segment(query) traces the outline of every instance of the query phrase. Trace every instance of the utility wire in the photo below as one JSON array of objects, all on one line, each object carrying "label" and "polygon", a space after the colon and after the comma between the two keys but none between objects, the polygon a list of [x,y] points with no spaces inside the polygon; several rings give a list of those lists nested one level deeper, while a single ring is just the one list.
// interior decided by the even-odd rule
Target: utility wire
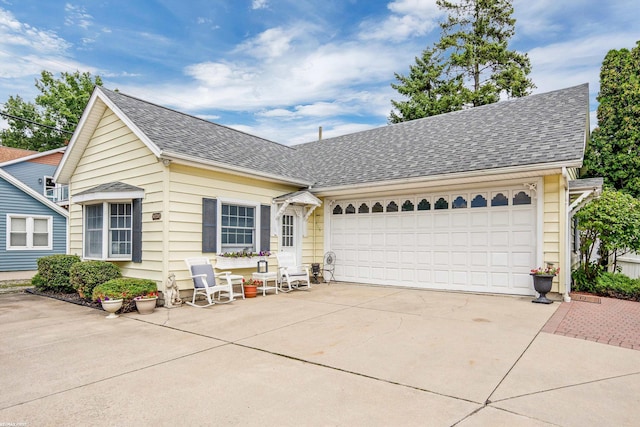
[{"label": "utility wire", "polygon": [[42,127],[58,131],[59,132],[70,134],[73,134],[73,132],[61,129],[59,129],[53,126],[47,125],[30,120],[22,117],[16,116],[6,113],[0,111],[0,115],[9,118],[22,121]]}]

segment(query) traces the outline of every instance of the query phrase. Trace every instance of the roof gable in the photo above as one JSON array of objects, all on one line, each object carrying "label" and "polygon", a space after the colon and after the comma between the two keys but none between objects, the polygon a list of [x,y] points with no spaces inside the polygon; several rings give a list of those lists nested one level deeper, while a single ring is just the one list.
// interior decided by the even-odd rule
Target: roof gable
[{"label": "roof gable", "polygon": [[41,203],[58,213],[68,219],[69,214],[68,211],[63,208],[52,202],[42,195],[36,192],[25,184],[6,172],[0,169],[0,179],[4,180],[15,187],[19,190]]}]

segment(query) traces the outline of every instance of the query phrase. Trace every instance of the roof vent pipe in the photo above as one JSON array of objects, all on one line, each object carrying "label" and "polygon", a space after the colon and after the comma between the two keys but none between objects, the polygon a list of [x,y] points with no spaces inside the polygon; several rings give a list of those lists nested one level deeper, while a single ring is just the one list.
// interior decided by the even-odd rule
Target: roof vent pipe
[{"label": "roof vent pipe", "polygon": [[318,133],[318,139],[319,141],[322,140],[322,126],[319,126]]}]

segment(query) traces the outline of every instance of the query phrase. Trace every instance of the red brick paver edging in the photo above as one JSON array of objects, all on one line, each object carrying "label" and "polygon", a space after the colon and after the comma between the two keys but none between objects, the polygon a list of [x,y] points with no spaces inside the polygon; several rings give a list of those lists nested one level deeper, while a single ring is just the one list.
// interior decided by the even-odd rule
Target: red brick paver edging
[{"label": "red brick paver edging", "polygon": [[542,329],[544,332],[582,339],[633,349],[640,350],[640,302],[629,301],[600,297],[600,303],[573,300],[569,303],[563,302]]}]

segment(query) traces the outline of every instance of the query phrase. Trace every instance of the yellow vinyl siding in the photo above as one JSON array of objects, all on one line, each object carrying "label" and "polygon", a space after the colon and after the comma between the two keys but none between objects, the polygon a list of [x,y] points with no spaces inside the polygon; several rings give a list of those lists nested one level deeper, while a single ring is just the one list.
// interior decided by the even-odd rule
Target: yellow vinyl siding
[{"label": "yellow vinyl siding", "polygon": [[[565,228],[564,221],[564,212],[561,212],[561,207],[564,202],[564,188],[562,184],[562,175],[549,175],[544,177],[544,192],[543,241],[543,261],[554,263],[555,267],[563,266],[562,251],[565,245],[563,236]],[[564,292],[564,275],[560,274],[554,281],[552,292]]]},{"label": "yellow vinyl siding", "polygon": [[163,204],[163,185],[162,178],[163,166],[150,151],[110,110],[106,110],[75,170],[70,181],[70,190],[71,198],[69,231],[70,237],[70,253],[82,256],[82,228],[82,206],[73,203],[73,195],[105,183],[119,181],[145,189],[145,193],[142,205],[143,253],[143,263],[124,262],[116,262],[122,270],[122,274],[127,277],[147,278],[156,281],[159,285],[164,281],[162,252],[164,247],[162,224],[152,220],[152,212],[162,212]]},{"label": "yellow vinyl siding", "polygon": [[324,210],[322,206],[318,206],[314,211],[308,220],[306,225],[307,229],[307,236],[304,240],[302,249],[303,263],[307,264],[318,263],[322,263],[324,255]]},{"label": "yellow vinyl siding", "polygon": [[[298,188],[274,183],[181,165],[172,164],[170,168],[171,178],[169,185],[169,203],[168,222],[170,247],[168,257],[169,271],[175,273],[178,284],[181,289],[189,289],[193,286],[184,262],[185,257],[204,256],[214,259],[216,254],[212,253],[202,253],[202,198],[221,198],[246,201],[271,205],[272,199],[283,194],[298,190]],[[277,237],[271,236],[270,244],[272,253],[277,251],[278,245]],[[233,272],[249,277],[253,268],[248,269],[240,269]],[[275,271],[275,257],[270,257],[270,271]],[[303,249],[310,240],[309,236],[303,241]]]}]

